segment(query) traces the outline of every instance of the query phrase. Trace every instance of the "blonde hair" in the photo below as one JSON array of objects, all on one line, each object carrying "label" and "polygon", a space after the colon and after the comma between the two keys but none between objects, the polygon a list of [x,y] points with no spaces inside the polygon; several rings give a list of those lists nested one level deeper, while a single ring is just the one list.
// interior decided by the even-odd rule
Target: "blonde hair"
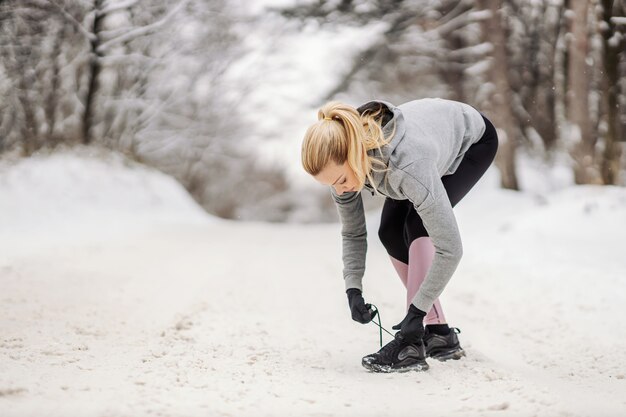
[{"label": "blonde hair", "polygon": [[301,157],[304,170],[312,176],[316,176],[332,161],[340,165],[347,161],[359,183],[358,188],[363,188],[366,177],[378,194],[371,172],[384,172],[389,169],[384,162],[367,154],[368,150],[379,149],[389,143],[395,132],[395,125],[389,137],[385,137],[381,126],[383,115],[383,104],[377,109],[369,108],[364,111],[362,115],[353,107],[336,101],[332,101],[327,103],[318,110],[318,121],[308,128],[303,139]]}]

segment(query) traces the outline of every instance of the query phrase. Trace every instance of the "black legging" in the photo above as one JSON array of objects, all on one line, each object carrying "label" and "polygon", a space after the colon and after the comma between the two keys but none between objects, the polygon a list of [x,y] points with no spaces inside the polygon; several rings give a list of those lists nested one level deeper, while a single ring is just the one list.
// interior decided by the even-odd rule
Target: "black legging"
[{"label": "black legging", "polygon": [[[407,264],[410,244],[416,239],[428,235],[421,219],[414,208],[413,203],[409,200],[395,200],[387,197],[383,206],[378,234],[381,241],[389,255]],[[487,128],[480,140],[469,147],[457,169],[453,174],[442,177],[442,182],[453,207],[463,198],[482,176],[494,160],[498,146],[498,139],[496,131],[492,123],[483,116]]]}]

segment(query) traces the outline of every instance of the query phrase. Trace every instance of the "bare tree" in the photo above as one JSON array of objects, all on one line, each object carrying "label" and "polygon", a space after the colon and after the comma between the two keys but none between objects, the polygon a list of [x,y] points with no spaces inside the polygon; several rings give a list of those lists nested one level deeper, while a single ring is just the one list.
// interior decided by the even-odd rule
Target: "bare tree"
[{"label": "bare tree", "polygon": [[509,70],[507,44],[504,19],[506,18],[502,10],[503,0],[483,0],[481,3],[485,10],[489,11],[491,17],[484,21],[484,32],[485,40],[490,42],[493,46],[492,58],[489,73],[489,78],[493,84],[493,90],[485,104],[493,118],[494,124],[499,130],[500,145],[496,159],[501,175],[501,184],[503,188],[518,190],[519,189],[515,165],[515,156],[518,142],[517,137],[517,130],[512,107],[513,95],[509,79]]},{"label": "bare tree", "polygon": [[509,78],[513,95],[512,105],[519,130],[519,138],[523,140],[518,145],[523,145],[537,157],[548,157],[557,144],[558,134],[556,112],[557,91],[555,77],[556,58],[558,53],[557,44],[561,27],[560,17],[563,12],[563,5],[558,2],[530,2],[523,0],[507,1],[507,6],[511,12],[506,17],[511,24],[507,25],[509,52],[508,58],[509,70]]},{"label": "bare tree", "polygon": [[570,27],[570,35],[568,51],[567,74],[567,88],[566,99],[568,123],[567,138],[571,154],[575,163],[574,170],[576,182],[580,184],[599,183],[600,178],[595,161],[596,155],[595,148],[597,137],[593,129],[590,113],[590,107],[589,98],[592,69],[589,63],[589,55],[590,51],[588,27],[589,0],[577,0],[570,3],[571,11],[568,15]]},{"label": "bare tree", "polygon": [[[626,38],[623,33],[626,28],[626,6],[624,2],[609,0],[602,0],[602,21],[601,32],[603,39],[603,55],[604,77],[602,86],[607,128],[604,137],[604,151],[602,157],[601,173],[604,184],[617,184],[619,179],[620,165],[622,153],[622,144],[626,139],[625,121],[620,120],[626,112],[620,104],[620,79],[626,71],[620,68],[620,64],[626,67],[626,59],[623,52],[626,48]],[[621,32],[618,26],[618,22],[621,22]]]},{"label": "bare tree", "polygon": [[7,81],[3,83],[3,114],[1,130],[2,149],[6,149],[14,145],[20,146],[25,154],[30,154],[41,145],[43,132],[41,114],[35,104],[41,96],[40,91],[36,88],[41,86],[42,81],[38,75],[42,68],[38,64],[42,59],[43,51],[39,48],[28,48],[28,44],[39,45],[46,30],[46,20],[45,11],[35,9],[33,13],[24,13],[25,7],[18,8],[14,17],[6,3],[0,5],[1,32],[2,36],[0,47],[0,51],[2,55],[3,71]]}]

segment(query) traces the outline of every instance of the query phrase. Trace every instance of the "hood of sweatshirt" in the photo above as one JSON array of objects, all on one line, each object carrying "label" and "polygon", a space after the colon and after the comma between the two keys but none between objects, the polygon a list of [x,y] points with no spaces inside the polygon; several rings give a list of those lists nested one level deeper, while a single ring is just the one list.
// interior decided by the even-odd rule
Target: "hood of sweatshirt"
[{"label": "hood of sweatshirt", "polygon": [[[368,155],[372,156],[381,161],[388,167],[391,156],[397,145],[401,142],[404,137],[406,129],[403,115],[401,110],[396,106],[389,102],[382,100],[373,100],[364,104],[357,109],[361,113],[368,109],[377,109],[381,103],[387,110],[391,117],[384,117],[382,131],[387,138],[395,128],[395,132],[389,143],[381,147],[381,149],[374,149],[367,151]],[[385,182],[388,172],[376,172],[373,169],[371,173],[374,181],[374,186],[382,192],[385,193]],[[370,189],[370,183],[366,177],[366,187]]]}]

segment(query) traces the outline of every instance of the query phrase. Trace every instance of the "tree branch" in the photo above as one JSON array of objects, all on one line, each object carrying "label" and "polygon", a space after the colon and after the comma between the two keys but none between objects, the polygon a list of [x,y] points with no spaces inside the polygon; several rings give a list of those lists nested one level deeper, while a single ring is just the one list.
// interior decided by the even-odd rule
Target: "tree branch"
[{"label": "tree branch", "polygon": [[438,21],[439,25],[443,25],[457,17],[465,13],[469,10],[473,8],[473,0],[460,0],[453,8]]},{"label": "tree branch", "polygon": [[425,34],[436,33],[438,37],[444,38],[450,34],[454,31],[469,24],[489,19],[491,17],[491,13],[488,11],[474,11],[466,14],[461,14],[429,31],[425,32]]},{"label": "tree branch", "polygon": [[89,42],[93,42],[96,37],[96,35],[87,31],[82,25],[81,23],[76,20],[73,16],[62,7],[57,4],[53,0],[49,0],[49,3],[66,19],[75,27],[79,30],[80,33],[84,35]]},{"label": "tree branch", "polygon": [[146,62],[153,62],[156,58],[138,53],[131,53],[133,54],[112,55],[98,56],[97,58],[100,63],[104,66],[111,65],[119,65],[128,64],[139,61]]},{"label": "tree branch", "polygon": [[139,0],[125,0],[127,1],[122,1],[118,3],[107,6],[95,12],[98,17],[103,17],[109,14],[118,10],[129,8],[135,5]]},{"label": "tree branch", "polygon": [[163,26],[181,10],[190,0],[182,0],[171,12],[162,19],[156,22],[139,28],[133,29],[124,34],[100,44],[96,50],[98,54],[102,54],[111,46],[134,39],[138,37],[146,35]]}]

